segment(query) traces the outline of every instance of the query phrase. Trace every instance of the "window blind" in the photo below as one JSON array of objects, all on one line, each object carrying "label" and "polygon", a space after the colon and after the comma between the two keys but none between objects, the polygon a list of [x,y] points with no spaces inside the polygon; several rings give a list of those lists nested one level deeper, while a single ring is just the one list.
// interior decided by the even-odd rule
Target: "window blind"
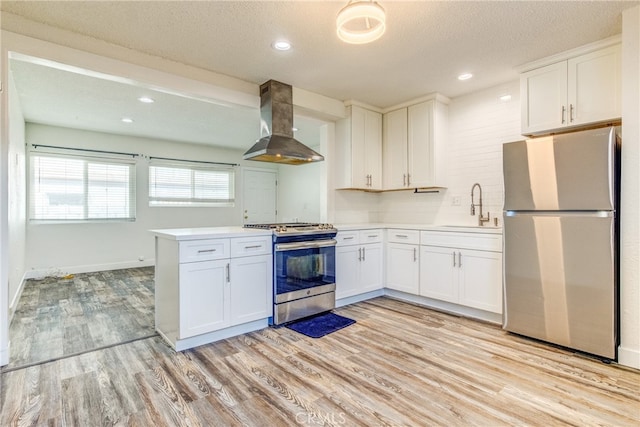
[{"label": "window blind", "polygon": [[29,211],[31,220],[53,221],[114,220],[135,220],[135,164],[133,160],[44,153],[30,153],[30,206]]},{"label": "window blind", "polygon": [[229,167],[182,163],[171,163],[153,160],[149,167],[149,206],[233,206],[235,198],[235,172],[233,168]]}]

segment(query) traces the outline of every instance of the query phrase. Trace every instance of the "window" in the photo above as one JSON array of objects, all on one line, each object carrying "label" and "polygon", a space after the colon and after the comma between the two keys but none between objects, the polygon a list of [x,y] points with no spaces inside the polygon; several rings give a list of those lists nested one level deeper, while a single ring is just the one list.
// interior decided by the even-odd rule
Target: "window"
[{"label": "window", "polygon": [[70,155],[30,153],[30,219],[48,221],[119,220],[135,220],[135,165],[133,160],[126,159],[94,158]]},{"label": "window", "polygon": [[149,206],[234,206],[234,199],[235,195],[234,180],[235,174],[233,168],[212,165],[164,163],[154,162],[149,166]]}]

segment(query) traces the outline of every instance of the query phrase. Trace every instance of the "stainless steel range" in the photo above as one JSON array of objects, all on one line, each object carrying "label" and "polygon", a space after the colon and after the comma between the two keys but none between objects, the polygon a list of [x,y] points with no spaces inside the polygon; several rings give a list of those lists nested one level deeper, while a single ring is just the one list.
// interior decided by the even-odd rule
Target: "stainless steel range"
[{"label": "stainless steel range", "polygon": [[332,310],[335,306],[335,251],[337,230],[330,224],[304,223],[279,223],[275,224],[246,224],[245,228],[273,229],[273,278],[274,306],[270,324],[278,325],[312,315]]}]

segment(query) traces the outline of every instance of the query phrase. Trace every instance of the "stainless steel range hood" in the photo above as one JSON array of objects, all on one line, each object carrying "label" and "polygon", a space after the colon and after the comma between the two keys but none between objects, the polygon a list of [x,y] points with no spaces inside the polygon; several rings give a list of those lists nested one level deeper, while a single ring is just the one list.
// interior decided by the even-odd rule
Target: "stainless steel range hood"
[{"label": "stainless steel range hood", "polygon": [[323,161],[325,157],[293,138],[293,119],[292,86],[274,80],[270,80],[260,86],[261,106],[261,133],[266,135],[259,140],[243,155],[243,159],[250,160],[298,165],[312,162]]}]

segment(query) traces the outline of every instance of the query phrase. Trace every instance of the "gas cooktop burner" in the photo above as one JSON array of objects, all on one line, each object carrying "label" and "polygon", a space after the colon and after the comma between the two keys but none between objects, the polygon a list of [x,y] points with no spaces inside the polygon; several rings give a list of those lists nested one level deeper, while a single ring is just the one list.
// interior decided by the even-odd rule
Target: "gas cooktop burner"
[{"label": "gas cooktop burner", "polygon": [[296,223],[282,223],[260,224],[245,224],[244,228],[270,229],[274,231],[274,234],[279,235],[313,234],[331,232],[338,232],[331,224],[317,223],[304,223],[298,222]]}]

